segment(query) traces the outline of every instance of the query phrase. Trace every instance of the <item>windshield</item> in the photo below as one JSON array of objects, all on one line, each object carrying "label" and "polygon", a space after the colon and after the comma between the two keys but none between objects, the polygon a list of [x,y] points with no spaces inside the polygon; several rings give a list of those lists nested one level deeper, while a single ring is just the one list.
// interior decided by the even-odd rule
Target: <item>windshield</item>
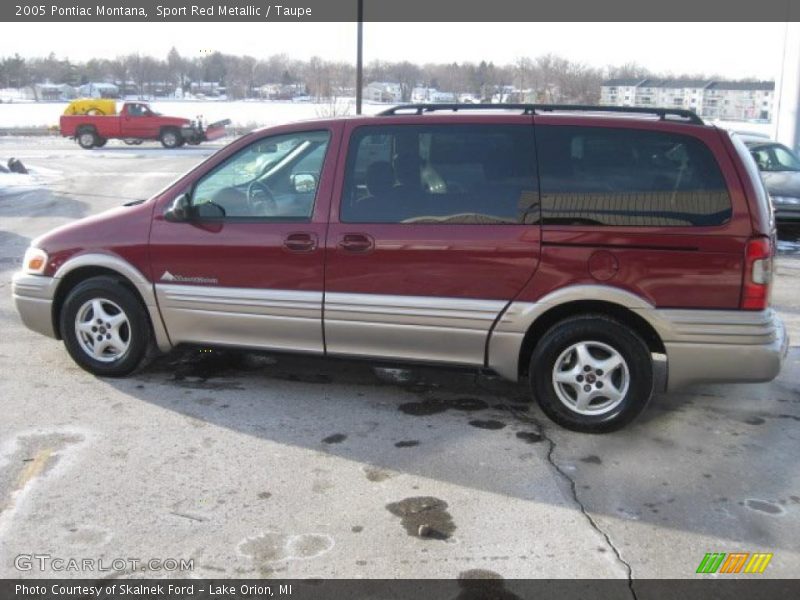
[{"label": "windshield", "polygon": [[751,147],[750,151],[756,163],[761,171],[771,172],[780,171],[800,171],[800,159],[786,147],[780,144],[768,144]]}]

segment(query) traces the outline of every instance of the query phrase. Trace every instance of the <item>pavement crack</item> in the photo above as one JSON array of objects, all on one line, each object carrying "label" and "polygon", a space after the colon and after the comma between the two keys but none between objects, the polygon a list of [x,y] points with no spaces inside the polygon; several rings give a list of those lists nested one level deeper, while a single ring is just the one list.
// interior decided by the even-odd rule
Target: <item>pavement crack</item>
[{"label": "pavement crack", "polygon": [[185,513],[174,511],[170,511],[169,515],[170,514],[182,518],[198,522],[203,522],[207,520],[203,517],[198,516],[187,513]]},{"label": "pavement crack", "polygon": [[607,545],[611,549],[619,563],[623,565],[626,571],[628,587],[633,600],[638,600],[634,585],[634,579],[631,565],[624,558],[607,531],[603,529],[589,513],[577,492],[577,486],[574,478],[557,463],[554,458],[554,453],[557,447],[556,442],[549,436],[541,422],[534,417],[519,412],[511,408],[509,412],[518,420],[534,425],[538,429],[537,433],[547,442],[548,446],[546,454],[546,460],[553,469],[568,485],[572,499],[579,509],[581,513],[592,528],[603,537]]}]

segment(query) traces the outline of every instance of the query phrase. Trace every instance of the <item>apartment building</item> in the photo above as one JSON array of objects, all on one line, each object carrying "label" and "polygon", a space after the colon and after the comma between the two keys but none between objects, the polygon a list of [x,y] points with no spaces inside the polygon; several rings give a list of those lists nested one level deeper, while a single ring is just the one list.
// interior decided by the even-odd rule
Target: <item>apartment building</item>
[{"label": "apartment building", "polygon": [[775,95],[775,82],[719,82],[711,83],[705,91],[704,111],[703,116],[711,117],[726,120],[734,120],[743,119],[772,121]]},{"label": "apartment building", "polygon": [[767,81],[741,82],[706,80],[674,79],[631,78],[629,79],[613,79],[603,82],[601,89],[601,104],[615,106],[635,106],[646,107],[655,106],[690,109],[704,117],[728,120],[771,120],[774,106],[775,84]]},{"label": "apartment building", "polygon": [[629,79],[613,79],[603,82],[601,89],[601,104],[612,106],[636,106],[636,93],[638,86],[644,83],[647,79],[637,78],[631,78]]}]

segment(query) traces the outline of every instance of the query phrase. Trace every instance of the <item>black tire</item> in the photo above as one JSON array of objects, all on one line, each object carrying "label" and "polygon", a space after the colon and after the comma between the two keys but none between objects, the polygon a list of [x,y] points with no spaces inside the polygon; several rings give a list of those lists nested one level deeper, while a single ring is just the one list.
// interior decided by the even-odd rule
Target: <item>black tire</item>
[{"label": "black tire", "polygon": [[90,149],[97,145],[98,137],[94,130],[86,128],[79,131],[76,138],[78,143],[82,148],[86,149]]},{"label": "black tire", "polygon": [[[529,374],[532,393],[547,416],[558,424],[570,430],[586,433],[608,433],[624,427],[643,411],[653,394],[653,372],[651,352],[638,334],[620,322],[601,315],[586,315],[565,320],[556,324],[544,334],[537,344],[531,357]],[[613,357],[624,359],[622,363],[605,374],[599,366]],[[588,351],[588,360],[580,360],[578,343],[583,357]],[[588,404],[578,406],[582,397],[588,399]],[[559,373],[565,383],[555,381]]]},{"label": "black tire", "polygon": [[[130,374],[142,363],[150,345],[151,329],[148,315],[137,296],[118,280],[109,276],[99,276],[85,280],[74,287],[66,297],[59,316],[60,331],[69,354],[78,365],[94,375],[109,377],[120,377]],[[101,301],[103,312],[109,315],[109,324],[119,313],[115,312],[118,308],[127,320],[117,332],[107,327],[105,323],[96,322],[95,317],[104,315],[94,313],[94,308],[86,307],[94,300]],[[101,346],[95,346],[95,334],[110,341],[113,332],[125,347],[122,352],[110,347],[100,360],[87,349],[90,344],[100,351]],[[80,322],[95,328],[92,333],[79,334],[76,330],[80,312]]]},{"label": "black tire", "polygon": [[180,131],[174,128],[166,128],[161,132],[160,139],[162,146],[166,148],[177,148],[181,146],[183,141],[182,135]]},{"label": "black tire", "polygon": [[97,140],[95,144],[96,147],[104,147],[106,144],[108,140],[106,138],[98,137],[97,136]]}]

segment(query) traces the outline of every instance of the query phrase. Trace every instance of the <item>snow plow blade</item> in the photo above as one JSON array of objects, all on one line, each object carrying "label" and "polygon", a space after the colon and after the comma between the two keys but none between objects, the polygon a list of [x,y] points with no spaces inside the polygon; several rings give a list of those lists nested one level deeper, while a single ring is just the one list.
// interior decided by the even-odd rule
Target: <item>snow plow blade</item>
[{"label": "snow plow blade", "polygon": [[226,126],[231,123],[229,118],[209,124],[206,128],[204,137],[206,141],[211,141],[223,137],[226,133]]}]

